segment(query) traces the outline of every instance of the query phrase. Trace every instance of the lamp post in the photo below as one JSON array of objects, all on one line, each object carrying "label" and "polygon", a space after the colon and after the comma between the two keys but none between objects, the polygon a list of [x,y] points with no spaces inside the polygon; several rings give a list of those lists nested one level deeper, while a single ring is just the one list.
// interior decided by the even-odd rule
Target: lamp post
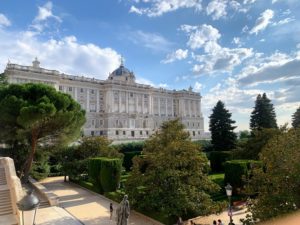
[{"label": "lamp post", "polygon": [[65,159],[64,164],[65,165],[64,168],[64,182],[68,181],[67,180],[66,167],[66,165],[68,157],[69,156],[65,156],[64,159]]},{"label": "lamp post", "polygon": [[35,222],[36,212],[40,203],[38,198],[34,195],[32,190],[31,190],[27,192],[27,193],[17,204],[18,208],[22,213],[22,225],[35,225]]},{"label": "lamp post", "polygon": [[232,219],[232,207],[231,202],[232,190],[232,186],[228,183],[225,187],[227,198],[228,196],[229,203],[229,207],[228,214],[230,218],[230,222],[229,225],[232,225],[233,220]]}]

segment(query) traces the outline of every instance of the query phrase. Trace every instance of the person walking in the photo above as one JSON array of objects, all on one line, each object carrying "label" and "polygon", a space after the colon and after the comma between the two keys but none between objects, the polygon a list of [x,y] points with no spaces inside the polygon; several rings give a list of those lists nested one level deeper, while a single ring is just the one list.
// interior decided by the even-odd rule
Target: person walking
[{"label": "person walking", "polygon": [[110,220],[112,220],[113,212],[113,203],[110,203]]},{"label": "person walking", "polygon": [[224,225],[220,219],[218,219],[218,221],[217,225]]},{"label": "person walking", "polygon": [[177,225],[183,225],[183,222],[181,217],[178,217]]},{"label": "person walking", "polygon": [[217,221],[215,219],[213,222],[213,225],[217,225]]}]

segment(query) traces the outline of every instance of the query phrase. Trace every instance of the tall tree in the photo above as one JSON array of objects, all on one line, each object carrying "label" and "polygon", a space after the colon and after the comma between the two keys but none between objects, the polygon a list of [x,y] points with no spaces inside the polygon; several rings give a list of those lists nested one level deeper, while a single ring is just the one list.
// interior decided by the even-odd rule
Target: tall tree
[{"label": "tall tree", "polygon": [[26,84],[20,85],[13,84],[0,88],[0,141],[6,143],[14,141],[21,141],[26,140],[31,149],[23,169],[23,178],[26,182],[29,174],[36,149],[39,144],[48,145],[65,142],[73,140],[79,136],[81,128],[85,122],[85,113],[77,102],[69,95],[58,92],[52,87],[42,84]]},{"label": "tall tree", "polygon": [[263,149],[260,155],[260,159],[263,163],[263,168],[255,168],[250,180],[249,191],[257,194],[257,198],[252,201],[253,204],[249,204],[249,208],[252,215],[252,219],[255,221],[264,221],[300,209],[300,194],[299,190],[300,184],[300,168],[299,164],[300,158],[300,153],[299,149],[300,143],[300,130],[291,129],[288,132],[284,131],[274,136],[268,142]]},{"label": "tall tree", "polygon": [[215,107],[213,108],[212,113],[209,118],[210,118],[209,129],[211,133],[211,142],[213,146],[213,149],[217,151],[226,151],[234,149],[236,142],[237,137],[235,133],[234,134],[234,129],[237,127],[232,125],[236,122],[235,121],[231,119],[231,114],[225,107],[223,102],[222,101],[218,101]]},{"label": "tall tree", "polygon": [[175,215],[182,216],[192,212],[199,215],[207,214],[211,211],[212,201],[207,193],[216,191],[218,188],[208,177],[207,159],[205,155],[199,152],[198,146],[190,140],[189,134],[184,130],[184,126],[177,120],[172,120],[162,124],[161,129],[148,139],[145,143],[142,157],[135,157],[132,172],[126,184],[126,191],[131,199],[132,204],[137,207],[150,211],[161,212],[169,216]]},{"label": "tall tree", "polygon": [[250,128],[252,131],[256,130],[260,130],[263,128],[277,128],[276,117],[275,111],[270,99],[268,99],[266,94],[264,92],[262,96],[259,94],[256,99],[254,109],[251,114],[250,123]]},{"label": "tall tree", "polygon": [[300,106],[292,116],[292,126],[295,128],[299,128],[300,126]]}]

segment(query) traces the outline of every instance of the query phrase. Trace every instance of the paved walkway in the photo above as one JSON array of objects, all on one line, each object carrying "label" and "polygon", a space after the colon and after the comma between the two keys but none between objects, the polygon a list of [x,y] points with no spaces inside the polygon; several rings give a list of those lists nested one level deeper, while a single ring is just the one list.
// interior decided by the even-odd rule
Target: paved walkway
[{"label": "paved walkway", "polygon": [[[78,219],[86,225],[115,225],[115,214],[113,220],[109,220],[109,205],[112,201],[98,194],[91,192],[76,185],[68,182],[63,182],[63,177],[51,177],[47,178],[41,182],[48,190],[50,190],[60,198],[60,206],[64,208],[72,215]],[[149,218],[139,214],[135,212],[131,212],[129,219],[129,225],[161,225],[161,223],[155,221]],[[113,201],[114,213],[119,205]]]},{"label": "paved walkway", "polygon": [[82,225],[77,219],[72,216],[65,210],[59,207],[47,207],[49,208],[45,208],[39,209],[37,210],[36,221],[36,225]]},{"label": "paved walkway", "polygon": [[[199,217],[192,220],[197,224],[208,225],[214,224],[213,223],[213,221],[216,220],[221,219],[224,225],[230,224],[229,223],[229,218],[228,213],[227,211],[216,215],[217,214],[213,214],[208,216],[203,217]],[[240,221],[241,218],[245,218],[246,214],[246,209],[241,209],[243,210],[234,211],[232,217],[233,221],[235,225],[242,225],[242,223]]]}]

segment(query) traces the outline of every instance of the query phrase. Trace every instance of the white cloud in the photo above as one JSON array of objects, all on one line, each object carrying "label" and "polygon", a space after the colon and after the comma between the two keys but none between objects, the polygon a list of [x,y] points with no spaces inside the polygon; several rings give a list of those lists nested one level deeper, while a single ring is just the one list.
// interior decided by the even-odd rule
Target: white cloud
[{"label": "white cloud", "polygon": [[210,25],[204,24],[199,26],[195,26],[183,25],[180,29],[189,35],[189,39],[187,45],[193,50],[202,49],[205,54],[197,54],[192,52],[192,58],[197,62],[193,66],[192,70],[195,74],[199,75],[207,73],[224,72],[228,72],[232,71],[234,67],[242,63],[242,61],[252,56],[254,50],[246,48],[234,48],[232,49],[220,46],[217,41],[222,37],[218,30]]},{"label": "white cloud", "polygon": [[150,6],[142,8],[139,8],[135,6],[131,6],[129,13],[145,14],[150,17],[157,17],[169,12],[175,11],[181,8],[193,8],[198,11],[202,9],[201,2],[201,0],[149,0],[143,1],[135,1],[137,4],[142,3],[143,5],[147,4]]},{"label": "white cloud", "polygon": [[139,30],[138,31],[134,31],[129,33],[130,34],[125,37],[127,38],[135,44],[142,46],[155,51],[160,52],[162,51],[165,52],[169,51],[173,44],[165,38],[159,34],[146,32]]},{"label": "white cloud", "polygon": [[199,83],[201,82],[196,81],[194,85],[194,90],[195,92],[199,92],[199,94],[204,86],[202,85],[204,84]]},{"label": "white cloud", "polygon": [[275,22],[272,24],[273,26],[282,25],[289,23],[296,20],[294,19],[296,18],[289,18],[289,17],[284,19],[277,21],[279,22]]},{"label": "white cloud", "polygon": [[5,27],[6,25],[6,27],[11,25],[11,23],[9,19],[3,14],[0,13],[0,27]]},{"label": "white cloud", "polygon": [[131,6],[129,12],[131,13],[135,13],[141,15],[145,12],[144,11],[135,7],[136,6]]},{"label": "white cloud", "polygon": [[188,50],[178,49],[177,50],[167,55],[166,59],[162,60],[162,63],[169,63],[173,62],[177,60],[182,60],[187,58],[188,54]]},{"label": "white cloud", "polygon": [[238,45],[236,46],[241,47],[243,44],[240,39],[239,37],[234,37],[232,41],[232,43]]},{"label": "white cloud", "polygon": [[217,40],[221,37],[221,35],[217,29],[210,25],[204,24],[197,27],[193,26],[185,25],[181,26],[181,30],[185,31],[189,35],[189,39],[187,43],[188,46],[192,49],[197,49],[202,47],[206,45],[210,45],[210,46],[214,45],[216,48],[217,42],[216,44]]},{"label": "white cloud", "polygon": [[273,19],[274,13],[272,10],[268,9],[264,11],[256,21],[255,26],[248,32],[251,34],[256,33],[254,34],[258,34],[258,32],[263,31],[271,22],[272,17]]},{"label": "white cloud", "polygon": [[217,20],[221,18],[226,16],[227,14],[226,9],[227,5],[227,1],[225,0],[213,0],[212,2],[211,0],[207,6],[206,11],[207,15],[212,15],[212,19],[215,20]]},{"label": "white cloud", "polygon": [[79,43],[75,36],[69,36],[58,39],[54,39],[50,38],[46,40],[41,40],[37,34],[29,31],[13,32],[4,30],[0,30],[0,49],[6,49],[6,51],[0,51],[0,62],[1,70],[3,71],[8,58],[9,58],[11,62],[23,65],[31,65],[31,61],[37,56],[41,62],[41,66],[50,69],[54,69],[66,73],[77,75],[82,75],[102,79],[106,79],[109,73],[119,66],[120,55],[114,50],[110,48],[103,48],[91,43]]},{"label": "white cloud", "polygon": [[53,14],[52,11],[53,6],[52,2],[46,2],[44,6],[40,6],[38,7],[39,9],[38,15],[36,16],[34,20],[37,21],[44,21],[50,18],[54,18],[56,20],[60,22],[62,21],[61,18]]}]

